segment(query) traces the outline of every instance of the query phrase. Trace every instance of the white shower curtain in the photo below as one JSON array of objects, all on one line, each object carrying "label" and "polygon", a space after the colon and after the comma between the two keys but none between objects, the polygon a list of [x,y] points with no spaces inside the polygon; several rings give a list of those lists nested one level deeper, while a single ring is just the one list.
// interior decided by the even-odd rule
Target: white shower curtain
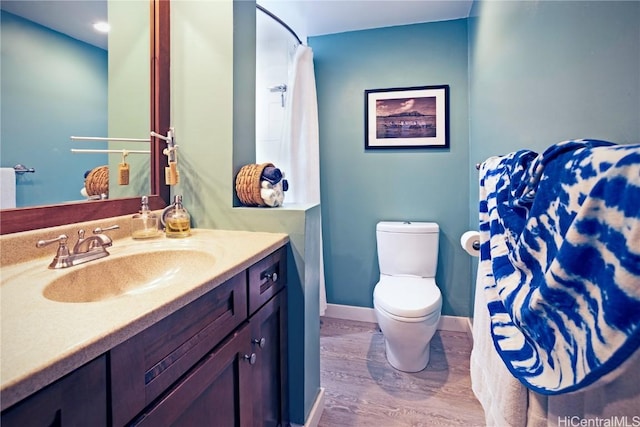
[{"label": "white shower curtain", "polygon": [[[285,198],[286,203],[320,203],[319,139],[317,100],[312,48],[299,44],[296,49],[289,77],[282,143],[277,164],[285,173],[290,185]],[[327,306],[324,276],[324,267],[322,249],[322,226],[318,238],[320,258],[320,297],[320,316],[324,315]]]}]

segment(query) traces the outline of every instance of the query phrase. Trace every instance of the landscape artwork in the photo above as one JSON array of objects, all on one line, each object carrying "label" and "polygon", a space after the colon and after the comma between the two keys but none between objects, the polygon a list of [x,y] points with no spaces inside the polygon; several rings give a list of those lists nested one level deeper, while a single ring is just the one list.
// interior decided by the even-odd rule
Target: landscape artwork
[{"label": "landscape artwork", "polygon": [[436,121],[436,97],[423,97],[417,98],[381,99],[376,101],[376,134],[377,138],[414,138],[435,137],[437,132]]},{"label": "landscape artwork", "polygon": [[448,86],[426,86],[422,87],[365,90],[365,148],[449,148],[448,93]]}]

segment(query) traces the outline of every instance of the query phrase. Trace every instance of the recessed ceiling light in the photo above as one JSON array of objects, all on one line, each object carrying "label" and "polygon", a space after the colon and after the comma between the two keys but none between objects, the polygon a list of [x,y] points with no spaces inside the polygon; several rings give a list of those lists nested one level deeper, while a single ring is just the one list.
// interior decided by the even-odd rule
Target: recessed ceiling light
[{"label": "recessed ceiling light", "polygon": [[105,33],[109,32],[110,28],[110,25],[106,22],[97,22],[96,24],[95,22],[93,26],[96,31],[97,31]]}]

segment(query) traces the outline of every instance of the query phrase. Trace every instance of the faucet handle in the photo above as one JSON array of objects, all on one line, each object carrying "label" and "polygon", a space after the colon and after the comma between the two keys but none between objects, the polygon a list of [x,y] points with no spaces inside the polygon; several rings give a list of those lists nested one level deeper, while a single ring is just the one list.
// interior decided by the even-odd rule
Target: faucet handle
[{"label": "faucet handle", "polygon": [[101,227],[96,228],[93,230],[93,234],[99,234],[105,232],[103,231],[108,231],[117,229],[121,228],[117,224],[104,228],[99,228]]},{"label": "faucet handle", "polygon": [[40,240],[36,243],[36,247],[41,248],[48,245],[52,243],[59,242],[59,245],[57,250],[56,255],[53,260],[49,267],[52,268],[60,268],[57,266],[70,266],[69,261],[70,254],[67,245],[68,235],[62,234],[56,238],[47,240]]},{"label": "faucet handle", "polygon": [[68,238],[68,236],[64,234],[62,234],[56,238],[45,240],[40,240],[36,243],[36,247],[41,248],[48,245],[56,242],[60,242],[60,246],[65,246]]}]

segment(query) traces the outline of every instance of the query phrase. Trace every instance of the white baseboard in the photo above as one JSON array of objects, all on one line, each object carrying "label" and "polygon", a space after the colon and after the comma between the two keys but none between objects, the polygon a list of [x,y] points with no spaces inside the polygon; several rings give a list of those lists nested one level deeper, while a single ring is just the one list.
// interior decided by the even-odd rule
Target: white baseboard
[{"label": "white baseboard", "polygon": [[[333,304],[327,304],[327,308],[324,317],[358,321],[373,323],[377,323],[375,312],[373,308],[362,307]],[[457,316],[446,316],[442,316],[438,326],[438,330],[445,330],[447,331],[471,333],[470,322],[470,318]]]},{"label": "white baseboard", "polygon": [[320,387],[319,391],[316,397],[314,404],[304,425],[301,425],[293,423],[290,424],[291,427],[317,427],[318,425],[324,409],[324,397],[325,391],[324,387]]},{"label": "white baseboard", "polygon": [[468,318],[459,316],[441,316],[440,321],[438,326],[438,330],[452,331],[455,332],[463,332],[468,334],[472,331],[469,328]]},{"label": "white baseboard", "polygon": [[334,318],[348,320],[377,323],[374,309],[370,308],[353,306],[334,304],[328,304],[324,316]]}]

